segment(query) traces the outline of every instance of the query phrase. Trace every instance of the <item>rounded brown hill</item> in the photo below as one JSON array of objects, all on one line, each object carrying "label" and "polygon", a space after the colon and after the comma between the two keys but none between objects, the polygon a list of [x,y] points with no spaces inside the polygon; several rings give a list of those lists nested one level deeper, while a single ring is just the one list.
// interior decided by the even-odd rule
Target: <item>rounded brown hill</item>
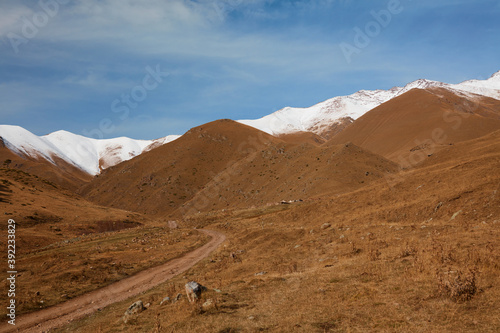
[{"label": "rounded brown hill", "polygon": [[188,214],[215,209],[239,207],[256,204],[272,203],[277,201],[304,199],[308,196],[354,189],[371,180],[382,177],[385,172],[394,172],[397,168],[395,164],[379,156],[352,145],[341,145],[333,147],[317,147],[308,143],[300,144],[288,143],[255,129],[230,120],[219,120],[192,129],[179,139],[107,170],[82,189],[82,193],[89,199],[101,204],[155,215],[172,214]]},{"label": "rounded brown hill", "polygon": [[101,204],[154,214],[159,214],[173,211],[183,203],[190,199],[210,181],[212,177],[227,168],[228,164],[243,158],[253,151],[260,150],[267,146],[280,144],[281,140],[247,126],[235,122],[231,120],[218,120],[191,129],[180,138],[170,143],[154,149],[133,159],[106,170],[89,184],[83,187],[81,193],[86,197]]},{"label": "rounded brown hill", "polygon": [[500,101],[485,97],[469,95],[458,95],[446,89],[414,89],[391,100],[368,112],[330,140],[326,145],[333,145],[349,142],[353,143],[396,162],[405,167],[416,165],[428,156],[445,147],[458,142],[474,139],[500,129]]}]

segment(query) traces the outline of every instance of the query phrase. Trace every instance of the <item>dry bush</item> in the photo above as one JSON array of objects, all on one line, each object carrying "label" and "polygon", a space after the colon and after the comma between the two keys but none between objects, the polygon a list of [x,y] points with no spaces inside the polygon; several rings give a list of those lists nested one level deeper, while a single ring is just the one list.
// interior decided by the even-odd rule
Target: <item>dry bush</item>
[{"label": "dry bush", "polygon": [[155,317],[155,324],[153,332],[155,333],[159,333],[162,332],[162,328],[160,318],[160,313],[157,313]]},{"label": "dry bush", "polygon": [[375,261],[380,259],[381,252],[380,251],[378,248],[370,248],[368,252],[368,256],[370,260],[371,261]]},{"label": "dry bush", "polygon": [[462,302],[470,300],[478,292],[477,281],[478,269],[474,266],[473,268],[469,268],[463,271],[461,270],[444,272],[437,272],[438,288],[440,294],[444,295],[456,302]]},{"label": "dry bush", "polygon": [[350,250],[350,255],[356,255],[360,253],[361,253],[362,250],[360,248],[356,247],[355,243],[354,242],[350,242],[351,249]]},{"label": "dry bush", "polygon": [[456,260],[453,249],[452,249],[448,246],[442,246],[444,245],[433,240],[432,247],[432,252],[434,256],[434,257],[439,263],[444,264],[449,263],[457,261]]},{"label": "dry bush", "polygon": [[404,258],[410,256],[416,255],[418,252],[416,246],[412,245],[407,242],[405,245],[405,247],[401,248],[401,250],[398,256],[400,258]]}]

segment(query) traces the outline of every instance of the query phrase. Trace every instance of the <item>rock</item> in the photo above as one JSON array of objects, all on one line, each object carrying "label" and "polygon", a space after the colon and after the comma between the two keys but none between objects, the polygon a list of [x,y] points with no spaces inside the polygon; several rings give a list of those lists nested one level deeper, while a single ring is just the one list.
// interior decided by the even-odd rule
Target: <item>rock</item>
[{"label": "rock", "polygon": [[195,281],[193,281],[186,283],[185,288],[188,299],[190,303],[197,301],[200,297],[202,292],[206,291],[208,289]]},{"label": "rock", "polygon": [[145,310],[145,308],[142,301],[140,300],[138,301],[137,301],[131,305],[129,307],[125,312],[123,318],[124,323],[128,323],[130,319],[130,317],[136,314],[138,314]]},{"label": "rock", "polygon": [[160,302],[160,306],[170,301],[170,297],[166,297]]},{"label": "rock", "polygon": [[450,220],[451,221],[455,219],[461,212],[462,214],[462,210],[461,210],[457,212],[453,214],[453,215]]},{"label": "rock", "polygon": [[145,310],[145,308],[142,301],[140,300],[138,301],[137,301],[131,305],[129,307],[126,311],[125,314],[136,314],[141,312]]},{"label": "rock", "polygon": [[322,231],[323,230],[327,229],[331,227],[331,224],[327,223],[324,223],[321,227]]},{"label": "rock", "polygon": [[217,309],[217,305],[215,303],[212,299],[207,299],[202,305],[202,310],[206,312],[215,309]]},{"label": "rock", "polygon": [[174,299],[173,298],[172,303],[176,303],[178,301],[182,298],[182,294],[178,293]]}]

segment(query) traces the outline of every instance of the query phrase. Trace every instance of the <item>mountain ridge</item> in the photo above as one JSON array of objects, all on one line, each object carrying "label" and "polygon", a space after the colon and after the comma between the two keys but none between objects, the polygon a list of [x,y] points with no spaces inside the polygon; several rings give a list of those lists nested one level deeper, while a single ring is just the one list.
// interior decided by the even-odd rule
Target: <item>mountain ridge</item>
[{"label": "mountain ridge", "polygon": [[0,125],[0,136],[6,147],[19,156],[36,159],[43,159],[53,164],[57,164],[54,159],[58,158],[91,175],[96,175],[100,173],[102,169],[112,166],[134,157],[158,146],[172,141],[180,137],[173,135],[154,140],[136,140],[124,137],[109,139],[97,139],[89,138],[69,132],[61,130],[42,136],[38,136],[19,126],[9,125]]},{"label": "mountain ridge", "polygon": [[500,71],[495,73],[488,80],[469,80],[456,84],[451,84],[424,79],[419,79],[409,83],[402,87],[394,87],[387,90],[361,90],[350,95],[331,98],[307,108],[300,108],[286,107],[262,118],[251,120],[238,120],[242,123],[259,129],[271,135],[277,135],[290,134],[296,132],[311,132],[323,137],[327,133],[329,128],[348,118],[356,119],[378,106],[413,89],[444,88],[469,96],[478,95],[500,99]]},{"label": "mountain ridge", "polygon": [[[485,80],[469,80],[456,84],[450,84],[424,79],[420,79],[409,83],[403,87],[396,87],[386,90],[361,90],[350,95],[335,97],[306,108],[286,107],[273,113],[258,119],[236,121],[242,124],[249,126],[274,136],[286,136],[304,133],[310,133],[315,136],[309,139],[319,142],[329,140],[348,126],[355,120],[384,103],[389,101],[413,89],[443,88],[468,98],[475,98],[484,96],[500,100],[500,70]],[[170,142],[179,139],[179,135],[171,135],[155,140],[136,140],[124,137],[109,139],[97,139],[89,138],[61,130],[42,136],[38,136],[19,126],[5,125],[0,125],[0,137],[4,145],[20,157],[47,161],[56,166],[55,159],[59,159],[81,170],[87,174],[93,176],[100,174],[103,170]]]}]

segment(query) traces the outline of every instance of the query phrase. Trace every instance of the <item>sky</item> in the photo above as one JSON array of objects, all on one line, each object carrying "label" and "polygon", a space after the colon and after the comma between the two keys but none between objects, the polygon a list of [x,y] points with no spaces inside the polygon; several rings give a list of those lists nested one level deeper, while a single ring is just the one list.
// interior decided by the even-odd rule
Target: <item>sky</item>
[{"label": "sky", "polygon": [[0,0],[0,124],[19,125],[38,135],[64,130],[94,138],[108,138],[126,136],[137,139],[152,139],[185,132],[190,128],[218,119],[257,119],[287,106],[306,107],[336,96],[349,95],[359,90],[385,89],[406,84],[421,77],[454,84],[469,79],[486,79],[500,68],[500,2],[496,0],[342,0],[87,0]]}]

